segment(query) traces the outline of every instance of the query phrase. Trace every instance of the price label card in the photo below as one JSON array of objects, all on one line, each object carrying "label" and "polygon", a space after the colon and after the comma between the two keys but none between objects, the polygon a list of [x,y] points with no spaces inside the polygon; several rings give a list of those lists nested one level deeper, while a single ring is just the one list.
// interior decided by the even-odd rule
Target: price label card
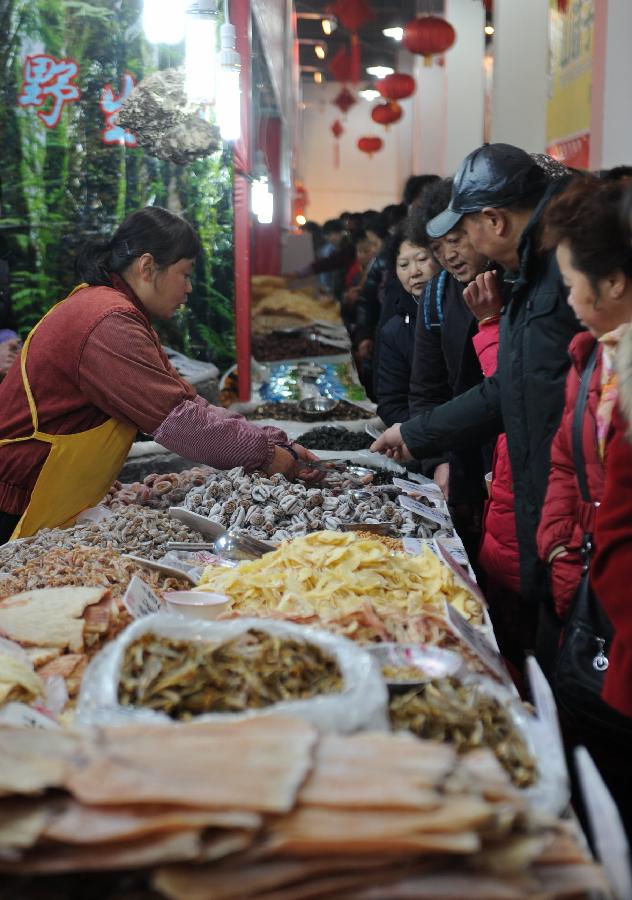
[{"label": "price label card", "polygon": [[159,612],[163,610],[163,605],[161,599],[138,576],[133,576],[124,595],[124,605],[133,618],[136,619]]},{"label": "price label card", "polygon": [[427,480],[421,483],[399,478],[393,478],[393,485],[399,488],[407,494],[424,495],[431,499],[444,500],[443,492],[433,481]]},{"label": "price label card", "polygon": [[49,715],[39,711],[20,702],[10,702],[0,710],[0,723],[27,728],[54,729],[60,728],[59,724]]},{"label": "price label card", "polygon": [[440,559],[451,569],[457,581],[471,593],[479,602],[484,609],[488,606],[485,596],[476,582],[461,565],[457,561],[448,547],[442,538],[434,538],[434,542]]},{"label": "price label card", "polygon": [[441,528],[452,528],[452,522],[450,517],[435,509],[418,502],[407,496],[398,496],[398,502],[401,507],[439,525]]},{"label": "price label card", "polygon": [[448,621],[457,635],[462,638],[484,663],[493,672],[508,686],[513,690],[513,684],[499,652],[495,650],[485,636],[475,628],[452,606],[448,603],[447,608]]}]

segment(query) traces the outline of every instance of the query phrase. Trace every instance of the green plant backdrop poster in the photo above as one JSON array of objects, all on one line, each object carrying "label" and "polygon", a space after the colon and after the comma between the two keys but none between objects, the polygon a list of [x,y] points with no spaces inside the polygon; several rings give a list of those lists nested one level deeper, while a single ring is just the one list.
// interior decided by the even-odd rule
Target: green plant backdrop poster
[{"label": "green plant backdrop poster", "polygon": [[232,153],[227,149],[183,167],[159,160],[139,149],[108,114],[108,99],[116,104],[132,76],[137,82],[155,70],[182,65],[183,46],[151,45],[143,38],[141,0],[0,0],[0,253],[10,264],[13,307],[22,336],[55,301],[74,287],[73,262],[78,243],[87,236],[110,234],[128,213],[149,204],[160,205],[185,216],[196,228],[203,244],[188,307],[161,332],[166,343],[194,357],[214,361],[221,370],[234,362]]}]

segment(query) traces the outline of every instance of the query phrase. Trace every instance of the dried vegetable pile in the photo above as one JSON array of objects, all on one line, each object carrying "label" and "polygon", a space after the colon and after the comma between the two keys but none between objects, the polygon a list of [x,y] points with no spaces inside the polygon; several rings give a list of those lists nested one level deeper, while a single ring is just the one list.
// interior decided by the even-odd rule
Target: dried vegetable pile
[{"label": "dried vegetable pile", "polygon": [[315,449],[342,450],[355,450],[368,449],[375,440],[364,431],[354,431],[338,427],[328,426],[321,426],[305,432],[297,438],[297,442],[306,448]]},{"label": "dried vegetable pile", "polygon": [[214,470],[207,466],[197,466],[179,473],[153,474],[146,476],[142,483],[138,482],[124,484],[118,481],[113,484],[104,501],[105,505],[112,509],[117,509],[134,504],[155,509],[167,509],[172,506],[180,505],[189,491],[194,487],[204,484]]},{"label": "dried vegetable pile", "polygon": [[391,724],[395,730],[408,730],[419,737],[447,742],[455,746],[460,754],[482,747],[490,747],[518,787],[528,787],[537,781],[535,763],[522,736],[517,730],[504,706],[477,684],[464,684],[454,677],[433,680],[405,693],[393,696],[390,701]]},{"label": "dried vegetable pile", "polygon": [[246,615],[274,615],[276,611],[302,616],[318,616],[325,628],[329,617],[364,609],[368,603],[378,615],[393,612],[413,616],[427,610],[442,611],[446,602],[455,606],[472,623],[482,622],[482,611],[477,600],[456,583],[452,574],[427,547],[418,558],[391,552],[383,543],[351,533],[324,531],[295,539],[257,560],[243,563],[234,569],[219,570],[212,566],[205,568],[199,589],[225,594],[231,598],[233,610]]},{"label": "dried vegetable pile", "polygon": [[420,519],[397,505],[390,495],[373,487],[372,499],[357,501],[349,491],[351,484],[331,473],[332,487],[308,487],[304,484],[288,482],[280,473],[269,477],[245,473],[242,467],[212,476],[205,485],[191,490],[185,498],[184,507],[225,527],[237,527],[256,538],[277,542],[323,529],[335,530],[342,524],[389,524],[406,536],[430,537],[437,527]]},{"label": "dried vegetable pile", "polygon": [[[484,749],[460,758],[449,746],[404,735],[318,736],[308,724],[289,718],[275,716],[235,723],[204,723],[167,728],[134,726],[80,733],[0,727],[0,869],[5,889],[17,894],[25,876],[95,871],[135,870],[138,883],[171,900],[262,898],[363,898],[406,897],[478,898],[581,897],[609,887],[604,872],[590,860],[567,826],[531,813],[492,754]],[[37,895],[42,897],[49,883],[40,878]]]},{"label": "dried vegetable pile", "polygon": [[320,648],[306,641],[284,638],[261,631],[250,629],[237,637],[219,644],[197,641],[174,640],[151,634],[145,635],[127,647],[123,661],[118,690],[118,701],[122,706],[145,707],[166,713],[173,719],[185,721],[195,716],[212,712],[242,712],[252,709],[260,709],[282,701],[306,699],[319,695],[340,692],[343,682],[337,662]]}]

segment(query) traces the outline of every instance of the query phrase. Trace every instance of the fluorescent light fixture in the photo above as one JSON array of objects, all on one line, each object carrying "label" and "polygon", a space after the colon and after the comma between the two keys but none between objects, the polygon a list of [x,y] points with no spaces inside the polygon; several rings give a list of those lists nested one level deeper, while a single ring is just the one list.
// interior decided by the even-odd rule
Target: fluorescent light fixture
[{"label": "fluorescent light fixture", "polygon": [[235,51],[236,41],[235,28],[229,24],[225,24],[220,27],[220,40],[221,48],[218,60],[216,97],[216,119],[223,141],[235,141],[239,139],[241,133],[240,96],[240,55]]},{"label": "fluorescent light fixture", "polygon": [[215,101],[216,87],[216,6],[213,0],[198,0],[188,6],[185,18],[185,92],[190,103],[211,105]]},{"label": "fluorescent light fixture", "polygon": [[326,17],[321,20],[322,31],[325,35],[330,36],[336,26],[333,18]]},{"label": "fluorescent light fixture", "polygon": [[387,37],[389,37],[397,41],[401,41],[403,37],[403,27],[398,26],[396,27],[391,27],[383,29],[383,34]]},{"label": "fluorescent light fixture", "polygon": [[185,12],[187,4],[186,0],[144,0],[142,22],[146,39],[152,44],[178,44],[185,38]]},{"label": "fluorescent light fixture", "polygon": [[484,31],[486,35],[490,36],[494,34],[495,33],[495,29],[493,25],[489,24],[488,24],[484,27]]},{"label": "fluorescent light fixture", "polygon": [[368,74],[374,76],[379,79],[386,77],[386,76],[394,73],[394,69],[390,67],[377,65],[379,66],[369,66],[366,70]]},{"label": "fluorescent light fixture", "polygon": [[313,78],[315,83],[318,84],[322,84],[323,80],[323,76],[321,71],[315,71],[313,74]]},{"label": "fluorescent light fixture", "polygon": [[372,101],[376,99],[381,96],[379,91],[372,89],[365,89],[358,92],[361,97],[368,101]]},{"label": "fluorescent light fixture", "polygon": [[315,44],[314,50],[316,57],[321,60],[325,59],[326,54],[326,50],[324,46],[320,44]]}]

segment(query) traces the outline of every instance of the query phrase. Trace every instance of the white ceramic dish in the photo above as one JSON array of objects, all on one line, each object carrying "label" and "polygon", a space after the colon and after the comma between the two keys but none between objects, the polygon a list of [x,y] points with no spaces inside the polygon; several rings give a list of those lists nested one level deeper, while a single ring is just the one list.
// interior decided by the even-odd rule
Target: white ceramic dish
[{"label": "white ceramic dish", "polygon": [[223,594],[189,591],[173,591],[164,593],[168,611],[185,617],[209,620],[215,619],[229,607],[229,598]]}]

